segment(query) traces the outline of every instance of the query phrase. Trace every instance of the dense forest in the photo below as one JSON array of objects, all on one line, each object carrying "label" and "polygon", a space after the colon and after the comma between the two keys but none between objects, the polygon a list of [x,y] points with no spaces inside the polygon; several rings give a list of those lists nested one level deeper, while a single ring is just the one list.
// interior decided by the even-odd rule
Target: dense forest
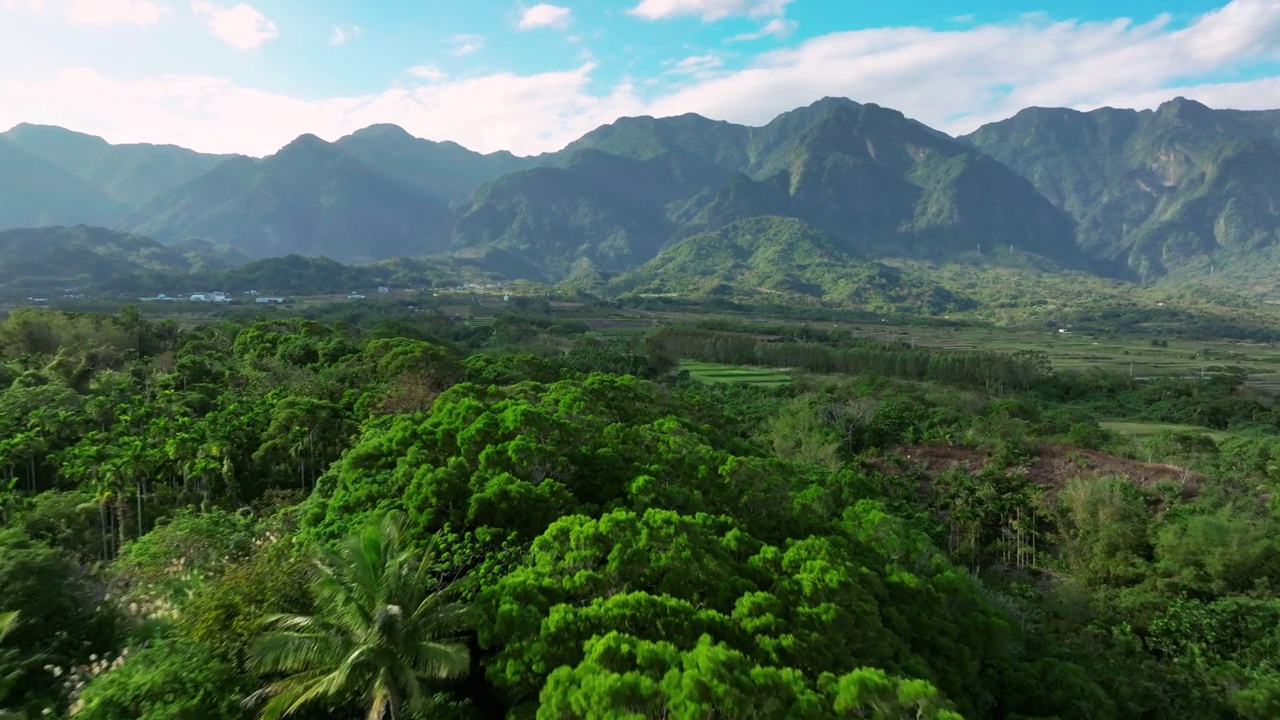
[{"label": "dense forest", "polygon": [[[0,717],[33,719],[482,718],[928,718],[938,720],[1266,720],[1280,716],[1280,408],[1242,375],[1153,380],[1057,370],[1041,355],[930,349],[858,338],[828,325],[742,328],[726,321],[667,326],[611,339],[559,321],[534,302],[480,325],[430,312],[345,321],[247,318],[183,324],[128,308],[113,314],[13,311],[0,329]],[[794,381],[768,387],[702,382],[680,366],[689,360],[790,369]],[[1164,431],[1137,439],[1107,431],[1102,419],[1175,423],[1216,432]]]}]

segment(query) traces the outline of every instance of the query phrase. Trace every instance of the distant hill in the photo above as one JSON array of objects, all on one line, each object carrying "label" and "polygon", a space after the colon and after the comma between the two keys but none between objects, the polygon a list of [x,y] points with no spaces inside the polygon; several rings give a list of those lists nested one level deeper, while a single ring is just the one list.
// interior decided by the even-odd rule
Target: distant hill
[{"label": "distant hill", "polygon": [[718,230],[694,235],[674,243],[645,265],[612,281],[607,287],[613,292],[688,297],[726,297],[777,302],[812,302],[877,310],[906,309],[929,312],[953,311],[973,307],[973,302],[921,278],[881,264],[858,260],[840,247],[840,243],[828,234],[794,218],[762,217],[739,221]]},{"label": "distant hill", "polygon": [[653,257],[679,225],[670,217],[672,206],[681,204],[701,189],[700,179],[685,172],[679,159],[667,157],[642,160],[613,155],[591,149],[580,149],[561,159],[561,167],[541,167],[510,174],[480,188],[473,198],[459,208],[455,216],[451,247],[455,249],[497,247],[523,257],[530,267],[539,269],[537,279],[556,280],[563,278],[576,261],[586,258],[603,269],[616,271],[633,268]]},{"label": "distant hill", "polygon": [[44,158],[38,157],[0,136],[0,229],[85,223],[112,225],[128,212],[128,207],[109,196],[98,188]]},{"label": "distant hill", "polygon": [[56,127],[22,124],[0,135],[0,229],[77,224],[106,225],[169,242],[194,236],[235,247],[254,258],[296,253],[330,256],[348,262],[367,262],[398,255],[423,255],[441,249],[436,242],[447,238],[451,206],[467,199],[480,184],[536,163],[504,152],[481,155],[450,142],[438,143],[416,138],[394,125],[374,125],[330,144],[307,134],[264,160],[235,156],[210,155],[166,145],[113,145],[100,138]]},{"label": "distant hill", "polygon": [[440,249],[436,239],[447,227],[449,212],[446,204],[413,184],[381,172],[315,136],[306,135],[295,140],[275,154],[261,160],[242,158],[225,162],[196,179],[149,202],[120,223],[123,228],[167,242],[194,236],[229,245],[259,258],[299,253],[327,257],[346,263],[367,262],[398,255],[423,255]]},{"label": "distant hill", "polygon": [[545,161],[553,165],[507,176],[481,188],[457,213],[453,231],[454,247],[494,243],[526,254],[552,278],[562,277],[582,258],[604,271],[626,270],[649,260],[668,242],[759,215],[789,215],[828,231],[847,252],[866,258],[909,257],[939,260],[1000,245],[1041,256],[1071,268],[1089,264],[1074,243],[1072,219],[1041,196],[1029,182],[980,152],[891,110],[841,99],[827,99],[782,116],[763,128],[749,128],[689,115],[672,118],[627,118],[596,130]]},{"label": "distant hill", "polygon": [[[5,140],[79,178],[124,208],[135,208],[161,193],[191,181],[233,156],[204,154],[171,145],[131,144],[113,145],[99,137],[80,133],[54,126],[22,124],[0,135]],[[77,222],[91,222],[93,218],[80,218]]]},{"label": "distant hill", "polygon": [[345,265],[332,259],[289,255],[280,257],[256,260],[242,266],[214,271],[194,267],[189,271],[149,270],[117,275],[94,287],[95,292],[121,295],[154,296],[160,293],[176,296],[197,292],[222,291],[238,297],[252,290],[266,295],[291,297],[301,295],[344,295],[351,292],[372,293],[379,286],[398,288],[425,288],[470,282],[499,280],[499,276],[467,261],[394,258],[367,265]]},{"label": "distant hill", "polygon": [[1150,280],[1163,276],[1208,275],[1211,265],[1253,276],[1263,264],[1272,275],[1280,247],[1280,111],[1215,110],[1180,97],[1152,111],[1102,109],[1086,113],[1064,109],[1030,108],[1009,119],[983,127],[964,139],[1029,179],[1046,198],[1073,216],[1078,224],[1078,243],[1084,252],[1112,263],[1116,272]]},{"label": "distant hill", "polygon": [[1028,109],[957,140],[889,108],[827,97],[752,127],[695,116],[623,118],[595,129],[558,151],[524,159],[505,152],[479,154],[454,143],[423,140],[393,125],[372,125],[331,143],[306,134],[267,158],[210,156],[169,146],[119,145],[59,128],[21,125],[0,136],[0,228],[83,224],[105,225],[170,244],[197,237],[213,245],[183,253],[206,270],[255,259],[300,255],[368,266],[392,257],[430,257],[509,277],[596,287],[641,267],[688,239],[759,217],[791,217],[825,233],[833,249],[864,262],[949,264],[1081,272],[1129,280],[1197,280],[1271,289],[1280,260],[1280,111],[1218,111],[1180,97],[1153,111]]},{"label": "distant hill", "polygon": [[7,292],[66,291],[82,289],[102,283],[116,276],[148,271],[185,273],[191,270],[193,261],[177,249],[167,247],[147,238],[97,227],[75,226],[0,231],[0,289]]},{"label": "distant hill", "polygon": [[253,258],[241,250],[225,245],[217,245],[207,240],[192,238],[167,245],[169,249],[186,257],[190,264],[187,270],[192,273],[221,271],[241,267],[252,262]]},{"label": "distant hill", "polygon": [[509,173],[532,167],[536,161],[528,158],[521,158],[504,151],[487,154],[476,153],[452,142],[434,142],[414,137],[398,126],[383,124],[364,128],[335,142],[336,147],[382,173],[417,187],[433,198],[447,204],[459,203],[469,198],[479,185]]}]

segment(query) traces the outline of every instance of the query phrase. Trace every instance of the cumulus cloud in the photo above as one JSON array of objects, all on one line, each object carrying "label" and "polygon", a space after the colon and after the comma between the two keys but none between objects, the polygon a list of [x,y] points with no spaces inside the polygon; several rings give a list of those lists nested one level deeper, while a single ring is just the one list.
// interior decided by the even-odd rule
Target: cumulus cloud
[{"label": "cumulus cloud", "polygon": [[[333,139],[375,122],[393,122],[424,138],[451,139],[484,152],[503,148],[526,154],[556,149],[587,131],[622,115],[672,115],[690,112],[747,124],[762,124],[779,113],[832,94],[893,107],[947,132],[964,132],[1028,106],[1151,107],[1178,94],[1215,106],[1253,109],[1275,105],[1280,97],[1280,77],[1223,83],[1242,70],[1280,59],[1280,0],[1235,0],[1180,27],[1163,15],[1147,22],[1056,22],[1040,17],[947,30],[892,28],[833,33],[725,65],[707,54],[673,60],[650,89],[644,77],[601,90],[600,68],[588,61],[561,72],[530,74],[498,73],[467,77],[450,76],[429,64],[410,69],[386,89],[357,96],[306,101],[207,76],[162,76],[129,81],[82,68],[37,82],[0,75],[0,127],[27,121],[65,125],[117,141],[172,142],[203,150],[269,153],[305,131]],[[484,40],[455,39],[455,48]]]},{"label": "cumulus cloud", "polygon": [[561,29],[567,27],[571,13],[570,8],[543,3],[525,8],[517,25],[520,30],[527,30],[545,27],[550,27]]},{"label": "cumulus cloud", "polygon": [[276,25],[255,8],[243,3],[227,8],[215,4],[206,0],[192,0],[191,7],[194,13],[207,17],[208,28],[218,38],[238,49],[245,50],[254,49],[271,40],[276,39],[279,35]]},{"label": "cumulus cloud", "polygon": [[[915,28],[890,28],[834,33],[812,39],[792,48],[761,54],[744,68],[655,99],[650,109],[659,115],[693,111],[742,122],[765,122],[777,113],[831,94],[894,107],[946,131],[963,132],[1031,105],[1093,108],[1108,105],[1131,108],[1139,98],[1165,98],[1185,93],[1186,79],[1230,71],[1244,64],[1276,59],[1280,40],[1280,3],[1275,0],[1234,0],[1221,9],[1198,17],[1186,27],[1173,30],[1168,15],[1140,24],[1124,19],[1106,22],[1053,22],[1040,17],[1024,17],[1015,22],[944,31]],[[1274,96],[1247,98],[1237,91],[1232,94],[1249,108],[1275,104]],[[1217,85],[1199,83],[1199,97],[1215,99]]]},{"label": "cumulus cloud", "polygon": [[626,12],[650,20],[663,19],[685,15],[699,16],[703,21],[714,21],[736,16],[759,17],[781,16],[791,0],[642,0],[639,4]]}]

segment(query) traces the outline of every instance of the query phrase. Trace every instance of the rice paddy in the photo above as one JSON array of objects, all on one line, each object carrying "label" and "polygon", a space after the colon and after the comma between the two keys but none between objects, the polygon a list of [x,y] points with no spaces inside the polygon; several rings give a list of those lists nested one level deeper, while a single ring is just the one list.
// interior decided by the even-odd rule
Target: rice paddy
[{"label": "rice paddy", "polygon": [[691,378],[707,383],[745,384],[765,388],[781,387],[790,383],[793,379],[790,374],[774,369],[727,365],[686,360],[679,363],[679,368],[689,372]]}]

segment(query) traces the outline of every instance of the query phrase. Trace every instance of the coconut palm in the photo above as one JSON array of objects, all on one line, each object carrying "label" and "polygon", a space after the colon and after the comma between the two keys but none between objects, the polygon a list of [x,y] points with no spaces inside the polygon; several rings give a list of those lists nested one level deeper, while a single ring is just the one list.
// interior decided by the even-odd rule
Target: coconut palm
[{"label": "coconut palm", "polygon": [[465,675],[470,667],[467,648],[456,641],[465,614],[461,606],[448,601],[449,587],[440,583],[430,570],[429,558],[403,549],[403,515],[393,513],[347,538],[336,550],[322,550],[316,562],[319,572],[311,588],[317,612],[314,616],[274,615],[265,620],[267,630],[251,650],[252,662],[258,672],[287,675],[246,698],[246,705],[266,701],[260,716],[266,720],[281,718],[315,702],[343,703],[359,696],[370,720],[397,720],[426,706],[430,686]]}]

